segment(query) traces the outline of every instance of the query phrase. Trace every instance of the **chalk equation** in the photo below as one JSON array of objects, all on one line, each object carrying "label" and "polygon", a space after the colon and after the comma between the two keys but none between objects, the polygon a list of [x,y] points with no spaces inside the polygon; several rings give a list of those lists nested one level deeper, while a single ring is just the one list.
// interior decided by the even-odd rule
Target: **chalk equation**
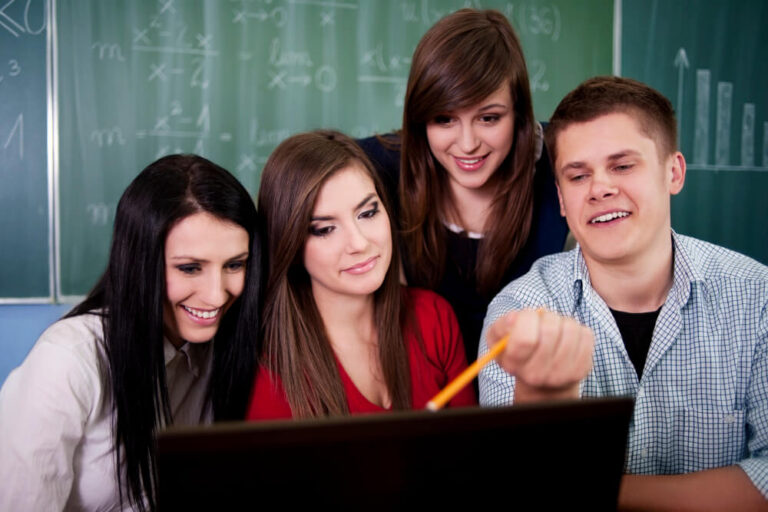
[{"label": "chalk equation", "polygon": [[[9,131],[2,145],[3,152],[10,155],[15,154],[19,160],[24,160],[24,118],[23,113],[19,113]],[[0,131],[0,141],[2,141],[2,134]]]},{"label": "chalk equation", "polygon": [[115,213],[116,205],[114,204],[109,204],[102,202],[87,204],[85,210],[87,218],[91,225],[101,227],[110,225]]},{"label": "chalk equation", "polygon": [[4,29],[0,33],[5,32],[16,38],[26,35],[37,35],[41,34],[45,31],[47,24],[46,2],[42,0],[6,0],[6,3],[0,7],[0,29]]}]

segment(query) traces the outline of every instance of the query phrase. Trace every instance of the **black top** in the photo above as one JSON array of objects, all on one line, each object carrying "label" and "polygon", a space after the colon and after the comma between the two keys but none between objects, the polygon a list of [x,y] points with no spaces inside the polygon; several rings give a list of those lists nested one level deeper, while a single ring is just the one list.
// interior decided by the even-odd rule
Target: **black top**
[{"label": "black top", "polygon": [[653,312],[634,313],[629,313],[610,309],[615,319],[630,359],[634,366],[639,379],[641,377],[649,349],[656,321],[661,308]]},{"label": "black top", "polygon": [[[474,361],[477,357],[479,340],[487,307],[490,301],[506,284],[527,272],[535,260],[542,256],[562,251],[568,230],[565,220],[560,216],[555,184],[547,152],[543,151],[541,158],[537,161],[534,182],[534,209],[529,239],[505,273],[503,279],[488,296],[482,296],[477,292],[474,272],[480,240],[455,233],[446,228],[448,261],[446,261],[445,272],[435,291],[447,299],[456,313],[463,337],[468,362]],[[357,141],[371,160],[380,175],[395,210],[393,218],[399,217],[398,194],[397,190],[400,172],[400,155],[397,136],[390,134],[385,137],[394,144],[384,145],[376,136]],[[410,285],[421,286],[408,271],[408,254],[402,254],[407,279]]]}]

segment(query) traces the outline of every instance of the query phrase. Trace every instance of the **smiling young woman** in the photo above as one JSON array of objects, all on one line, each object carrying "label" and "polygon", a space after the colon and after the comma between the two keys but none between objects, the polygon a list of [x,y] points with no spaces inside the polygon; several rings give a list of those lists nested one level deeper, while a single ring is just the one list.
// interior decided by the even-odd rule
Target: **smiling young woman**
[{"label": "smiling young woman", "polygon": [[[264,331],[262,368],[257,374],[247,418],[253,419],[326,416],[424,407],[428,400],[467,366],[456,318],[447,302],[430,291],[404,288],[399,284],[400,260],[388,214],[389,208],[380,183],[364,153],[351,139],[335,131],[319,131],[290,136],[275,149],[263,170],[259,194],[259,205],[266,250],[267,275],[263,317]],[[453,400],[452,405],[471,405],[476,401],[469,388]]]},{"label": "smiling young woman", "polygon": [[151,510],[156,508],[154,433],[164,425],[206,423],[213,420],[243,418],[256,360],[253,333],[258,330],[259,251],[256,209],[248,193],[231,174],[209,161],[195,155],[173,155],[159,159],[141,172],[128,187],[118,203],[111,250],[106,272],[86,299],[43,333],[22,365],[11,373],[0,391],[0,478],[4,482],[0,500],[0,510]]},{"label": "smiling young woman", "polygon": [[507,18],[497,10],[461,9],[440,20],[426,32],[414,52],[405,97],[402,130],[396,134],[359,141],[397,201],[397,222],[401,234],[405,275],[409,284],[434,290],[448,300],[456,312],[464,338],[468,361],[476,358],[482,324],[489,301],[505,284],[524,274],[538,257],[563,250],[568,226],[560,216],[553,177],[542,139],[542,130],[533,113],[529,81],[522,48]]}]

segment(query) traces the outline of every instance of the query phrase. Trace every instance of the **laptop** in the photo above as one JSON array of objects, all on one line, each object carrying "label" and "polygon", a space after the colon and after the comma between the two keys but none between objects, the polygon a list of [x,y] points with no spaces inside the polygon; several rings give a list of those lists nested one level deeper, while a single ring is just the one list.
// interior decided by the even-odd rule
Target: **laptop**
[{"label": "laptop", "polygon": [[336,509],[391,510],[424,506],[434,509],[457,510],[462,503],[471,503],[474,511],[492,504],[515,510],[545,510],[562,509],[615,510],[624,461],[628,428],[634,400],[622,397],[528,404],[497,408],[466,408],[441,410],[437,412],[414,411],[314,420],[219,423],[211,426],[174,427],[157,434],[158,502],[161,510],[266,510],[328,505]]}]

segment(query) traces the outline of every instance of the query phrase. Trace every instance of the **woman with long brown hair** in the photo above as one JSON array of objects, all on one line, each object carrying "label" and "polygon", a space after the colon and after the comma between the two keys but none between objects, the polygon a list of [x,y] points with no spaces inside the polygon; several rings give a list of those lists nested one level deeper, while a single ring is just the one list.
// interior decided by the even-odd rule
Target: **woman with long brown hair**
[{"label": "woman with long brown hair", "polygon": [[[258,202],[266,248],[267,279],[264,298],[262,367],[256,378],[247,418],[252,419],[323,416],[424,407],[427,401],[467,366],[458,325],[449,304],[430,291],[404,288],[399,281],[399,256],[388,214],[388,203],[371,163],[354,141],[338,132],[318,131],[295,135],[282,142],[271,155],[262,173]],[[452,400],[452,405],[470,405],[476,402],[470,388]]]},{"label": "woman with long brown hair", "polygon": [[424,34],[413,55],[404,106],[402,131],[398,134],[359,141],[397,198],[406,278],[409,284],[435,290],[450,302],[457,315],[463,334],[468,360],[475,360],[484,315],[490,299],[507,283],[525,273],[538,257],[563,250],[568,226],[560,216],[556,190],[547,155],[543,148],[541,127],[534,117],[527,70],[521,46],[508,20],[499,11],[462,9],[440,20]]}]

